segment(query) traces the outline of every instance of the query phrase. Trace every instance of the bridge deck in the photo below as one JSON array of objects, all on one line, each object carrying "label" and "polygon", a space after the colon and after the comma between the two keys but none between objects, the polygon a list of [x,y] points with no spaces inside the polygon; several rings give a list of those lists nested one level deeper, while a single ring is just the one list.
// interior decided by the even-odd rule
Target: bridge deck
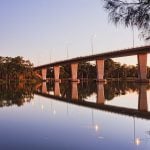
[{"label": "bridge deck", "polygon": [[88,61],[92,61],[98,59],[102,59],[115,58],[119,57],[130,56],[139,54],[144,53],[150,53],[150,46],[142,46],[144,47],[139,47],[126,49],[114,51],[108,52],[92,55],[87,56],[79,57],[74,58],[60,61],[58,61],[51,63],[46,64],[34,67],[35,70],[38,69],[44,68],[51,67],[59,65],[67,64],[77,62]]}]

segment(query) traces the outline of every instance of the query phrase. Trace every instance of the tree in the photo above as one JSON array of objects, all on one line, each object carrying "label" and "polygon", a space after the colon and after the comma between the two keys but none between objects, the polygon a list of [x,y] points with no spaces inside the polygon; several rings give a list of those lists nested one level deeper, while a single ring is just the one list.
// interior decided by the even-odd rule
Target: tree
[{"label": "tree", "polygon": [[22,57],[18,56],[14,58],[8,57],[0,57],[0,79],[7,81],[14,80],[14,81],[17,80],[29,79],[33,79],[34,78],[34,74],[32,66],[33,66],[31,62],[28,60],[24,60]]},{"label": "tree", "polygon": [[150,0],[104,0],[105,4],[104,3],[104,8],[108,11],[110,20],[114,23],[117,24],[122,24],[126,26],[126,27],[131,26],[136,26],[140,31],[141,29],[141,33],[142,37],[146,40],[149,40],[150,38]]},{"label": "tree", "polygon": [[82,79],[84,78],[89,79],[87,78],[92,78],[91,73],[90,75],[91,70],[90,72],[91,68],[92,64],[91,64],[88,62],[80,62],[79,65],[78,70],[78,74],[79,78],[83,78]]}]

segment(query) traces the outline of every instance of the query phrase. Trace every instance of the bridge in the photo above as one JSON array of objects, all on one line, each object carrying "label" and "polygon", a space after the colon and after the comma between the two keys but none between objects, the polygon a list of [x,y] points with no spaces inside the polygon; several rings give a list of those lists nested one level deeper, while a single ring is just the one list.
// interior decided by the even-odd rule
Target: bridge
[{"label": "bridge", "polygon": [[41,75],[42,79],[45,80],[46,80],[47,69],[50,67],[53,67],[54,69],[54,79],[56,82],[60,81],[59,74],[60,76],[60,66],[66,64],[70,64],[71,68],[71,81],[75,82],[79,81],[77,73],[78,71],[78,64],[79,62],[92,61],[96,61],[97,71],[97,81],[105,81],[104,76],[104,61],[107,59],[111,58],[115,58],[127,56],[132,56],[136,55],[138,60],[138,81],[141,82],[149,82],[149,80],[147,78],[147,56],[149,52],[150,54],[150,46],[141,46],[143,47],[139,47],[126,49],[115,51],[108,52],[92,55],[82,57],[78,57],[70,59],[59,61],[38,66],[34,67],[34,71],[37,72],[40,70],[42,74]]}]

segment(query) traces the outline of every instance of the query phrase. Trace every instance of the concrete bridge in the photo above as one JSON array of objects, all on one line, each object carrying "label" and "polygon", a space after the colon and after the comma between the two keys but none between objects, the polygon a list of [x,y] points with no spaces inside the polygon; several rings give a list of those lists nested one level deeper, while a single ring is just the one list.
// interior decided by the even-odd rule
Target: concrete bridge
[{"label": "concrete bridge", "polygon": [[120,106],[107,105],[106,102],[104,91],[104,83],[100,82],[97,83],[97,91],[96,102],[92,102],[86,101],[82,99],[79,99],[78,87],[78,83],[76,82],[72,82],[71,85],[71,94],[70,92],[71,98],[68,99],[68,98],[62,96],[60,90],[60,86],[59,82],[55,82],[54,87],[54,95],[49,94],[48,90],[47,92],[47,87],[46,82],[42,82],[40,87],[38,84],[36,91],[35,90],[35,94],[49,98],[54,98],[52,99],[57,100],[78,105],[85,107],[88,107],[97,109],[114,113],[131,116],[133,117],[137,116],[136,117],[147,119],[150,119],[150,113],[148,109],[147,89],[147,84],[140,84],[139,88],[138,89],[138,108],[133,109],[133,108],[122,107]]},{"label": "concrete bridge", "polygon": [[71,81],[75,82],[79,81],[77,73],[78,71],[78,64],[79,62],[92,61],[96,61],[97,71],[97,81],[105,81],[104,76],[104,61],[107,59],[111,58],[115,58],[127,56],[131,56],[136,55],[138,60],[138,81],[141,82],[149,82],[149,80],[147,78],[147,54],[150,53],[150,46],[142,46],[144,47],[139,47],[114,51],[98,54],[81,57],[78,57],[70,59],[59,61],[51,63],[38,66],[34,67],[34,69],[37,73],[38,70],[41,70],[42,74],[41,76],[43,80],[46,80],[47,69],[50,67],[53,67],[54,69],[54,79],[56,82],[60,81],[59,75],[60,73],[60,66],[66,64],[70,64],[71,68],[71,72],[72,76],[71,77]]}]

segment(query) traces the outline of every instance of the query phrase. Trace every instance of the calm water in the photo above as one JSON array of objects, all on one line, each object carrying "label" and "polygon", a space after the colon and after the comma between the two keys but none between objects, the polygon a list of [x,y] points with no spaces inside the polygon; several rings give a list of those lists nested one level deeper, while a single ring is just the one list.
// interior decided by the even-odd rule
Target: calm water
[{"label": "calm water", "polygon": [[82,149],[91,150],[117,150],[150,150],[150,85],[142,85],[130,83],[124,83],[114,82],[103,85],[90,82],[85,82],[80,84],[74,83],[46,83],[40,84],[35,87],[27,85],[0,85],[0,149],[4,150],[8,150],[12,149],[17,150],[59,150],[84,150]]}]

